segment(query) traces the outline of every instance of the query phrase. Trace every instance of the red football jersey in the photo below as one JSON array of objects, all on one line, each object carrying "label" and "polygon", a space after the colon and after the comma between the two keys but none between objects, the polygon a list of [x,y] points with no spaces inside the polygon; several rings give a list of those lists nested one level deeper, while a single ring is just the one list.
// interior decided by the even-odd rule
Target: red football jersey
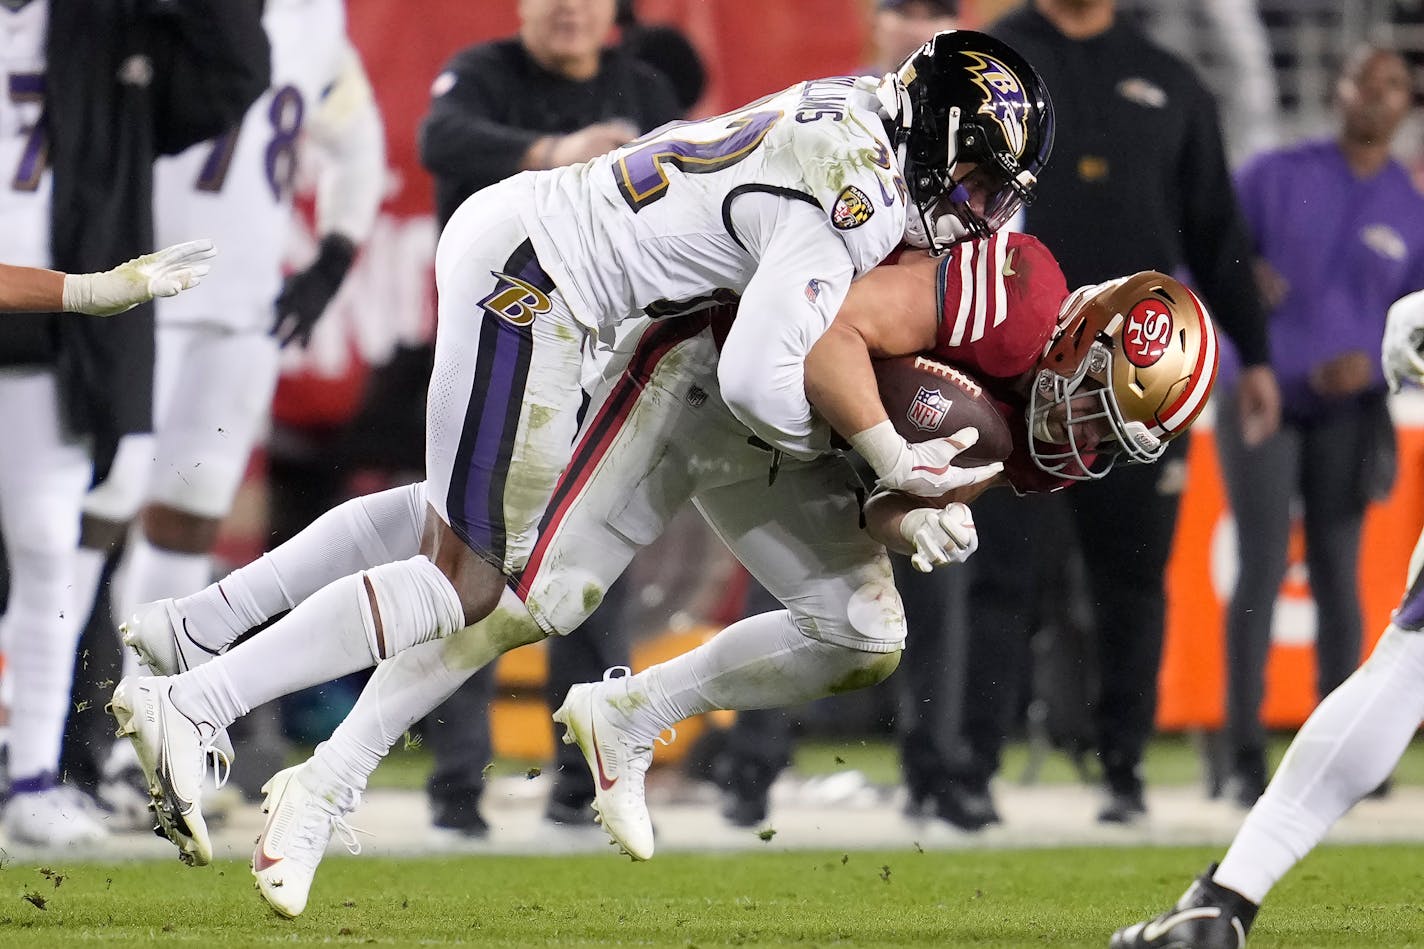
[{"label": "red football jersey", "polygon": [[1059,307],[1068,294],[1065,278],[1054,256],[1039,240],[1027,234],[999,232],[988,238],[954,245],[938,267],[939,325],[934,356],[967,371],[984,384],[1014,434],[1014,450],[1005,462],[1005,475],[1019,493],[1048,491],[1072,483],[1041,471],[1029,455],[1026,417],[1027,393],[1023,376],[1034,368],[1056,326]]}]

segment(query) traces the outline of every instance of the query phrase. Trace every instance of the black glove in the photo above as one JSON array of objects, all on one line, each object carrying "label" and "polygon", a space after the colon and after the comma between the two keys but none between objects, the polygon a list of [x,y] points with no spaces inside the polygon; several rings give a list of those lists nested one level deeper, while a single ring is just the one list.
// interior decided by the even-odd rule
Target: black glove
[{"label": "black glove", "polygon": [[356,253],[355,245],[349,238],[335,233],[322,238],[317,258],[307,269],[288,276],[274,305],[275,318],[271,331],[283,347],[295,341],[305,348],[317,322],[337,292],[352,264]]}]

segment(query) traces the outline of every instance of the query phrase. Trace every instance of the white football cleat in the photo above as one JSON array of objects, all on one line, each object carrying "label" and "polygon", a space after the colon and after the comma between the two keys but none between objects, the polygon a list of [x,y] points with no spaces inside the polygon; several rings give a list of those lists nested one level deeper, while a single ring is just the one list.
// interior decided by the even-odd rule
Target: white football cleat
[{"label": "white football cleat", "polygon": [[360,794],[352,791],[333,800],[309,790],[297,777],[304,766],[296,766],[276,773],[262,788],[265,797],[262,810],[269,816],[256,844],[251,866],[260,895],[278,914],[293,919],[304,911],[315,874],[333,834],[338,834],[352,855],[360,853],[360,843],[345,817],[359,804]]},{"label": "white football cleat", "polygon": [[0,826],[10,842],[45,849],[57,849],[96,843],[105,840],[110,834],[97,815],[95,806],[83,799],[83,793],[75,788],[61,785],[37,792],[13,794],[0,813]]},{"label": "white football cleat", "polygon": [[177,610],[174,598],[165,598],[138,606],[133,615],[119,627],[124,644],[134,649],[141,663],[157,676],[175,675],[207,662],[218,654],[195,643],[186,632],[186,618]]},{"label": "white football cleat", "polygon": [[[210,661],[219,654],[197,644],[187,633],[186,618],[178,611],[174,598],[165,598],[138,606],[130,619],[119,626],[119,630],[123,643],[134,650],[141,664],[155,676],[173,676]],[[226,729],[221,729],[214,741],[214,748],[231,762],[235,753]]]},{"label": "white football cleat", "polygon": [[563,705],[552,715],[555,721],[566,726],[563,742],[578,745],[592,773],[595,791],[593,806],[604,829],[621,849],[635,860],[649,860],[654,853],[654,834],[645,799],[645,776],[652,760],[652,746],[635,740],[609,718],[604,709],[613,704],[607,693],[612,688],[621,694],[627,689],[611,683],[613,673],[626,666],[607,671],[604,682],[575,684],[569,691]]},{"label": "white football cleat", "polygon": [[[208,756],[214,756],[220,773],[228,760],[213,748],[214,731],[210,725],[195,723],[173,705],[170,696],[171,680],[163,677],[130,677],[119,683],[108,707],[118,723],[117,735],[130,738],[147,782],[153,810],[160,832],[179,847],[181,861],[194,866],[208,865],[212,858],[212,845],[200,806]],[[226,772],[215,776],[218,788],[226,782]]]}]

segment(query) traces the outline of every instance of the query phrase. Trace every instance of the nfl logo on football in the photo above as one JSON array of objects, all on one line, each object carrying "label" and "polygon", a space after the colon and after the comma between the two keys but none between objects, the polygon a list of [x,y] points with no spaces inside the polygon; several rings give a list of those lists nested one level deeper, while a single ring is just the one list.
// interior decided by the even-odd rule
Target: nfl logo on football
[{"label": "nfl logo on football", "polygon": [[907,418],[915,427],[925,431],[933,431],[938,429],[943,421],[951,405],[951,400],[945,398],[939,390],[926,388],[921,385],[909,408]]}]

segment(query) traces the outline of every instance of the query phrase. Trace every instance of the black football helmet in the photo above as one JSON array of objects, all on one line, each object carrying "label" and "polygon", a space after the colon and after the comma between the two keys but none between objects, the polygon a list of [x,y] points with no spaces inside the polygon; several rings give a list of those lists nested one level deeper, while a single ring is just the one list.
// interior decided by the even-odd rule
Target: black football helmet
[{"label": "black football helmet", "polygon": [[1022,205],[1032,201],[1038,175],[1050,156],[1054,137],[1054,110],[1046,87],[1035,69],[1008,45],[985,34],[966,30],[940,32],[880,82],[879,95],[888,115],[912,205],[907,226],[907,240],[939,254],[958,241],[987,236],[1007,222]]}]

